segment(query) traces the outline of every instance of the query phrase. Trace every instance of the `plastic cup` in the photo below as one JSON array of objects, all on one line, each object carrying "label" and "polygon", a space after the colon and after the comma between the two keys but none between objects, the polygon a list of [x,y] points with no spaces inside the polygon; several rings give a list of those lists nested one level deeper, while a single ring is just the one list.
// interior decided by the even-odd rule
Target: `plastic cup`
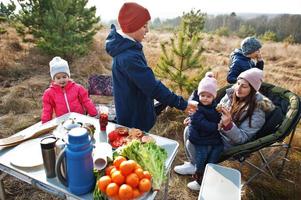
[{"label": "plastic cup", "polygon": [[93,152],[93,156],[94,168],[98,170],[101,170],[105,168],[107,164],[108,160],[107,160],[108,158],[112,159],[113,154],[112,147],[110,144],[102,142],[104,143],[102,143],[97,144],[97,145]]}]

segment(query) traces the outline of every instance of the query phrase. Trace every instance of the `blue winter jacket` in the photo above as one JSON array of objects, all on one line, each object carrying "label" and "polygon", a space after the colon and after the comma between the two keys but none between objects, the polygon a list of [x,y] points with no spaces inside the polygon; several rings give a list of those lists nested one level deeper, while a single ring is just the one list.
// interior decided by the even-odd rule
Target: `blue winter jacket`
[{"label": "blue winter jacket", "polygon": [[192,144],[199,145],[221,145],[222,143],[221,135],[219,134],[218,127],[218,122],[219,124],[221,118],[220,114],[216,111],[216,106],[217,104],[215,100],[211,105],[204,106],[199,101],[198,95],[195,91],[193,94],[194,95],[193,100],[195,100],[199,102],[198,110],[189,118],[191,118],[191,122],[189,126],[189,140]]},{"label": "blue winter jacket", "polygon": [[251,58],[244,56],[241,49],[236,49],[231,53],[230,57],[231,57],[230,69],[228,73],[227,78],[228,83],[233,84],[231,83],[236,83],[237,79],[237,78],[242,72],[255,67],[260,69],[263,70],[264,66],[264,61],[258,61],[255,65],[255,62],[251,60]]},{"label": "blue winter jacket", "polygon": [[113,57],[112,64],[113,90],[116,111],[117,123],[132,128],[138,128],[144,131],[149,131],[155,123],[156,117],[154,109],[154,99],[164,104],[183,110],[185,110],[187,106],[187,102],[182,97],[178,96],[172,92],[158,80],[156,79],[152,70],[148,65],[143,52],[143,47],[141,43],[124,37],[117,32],[115,26],[111,25],[111,31],[106,40],[105,47],[108,54]]}]

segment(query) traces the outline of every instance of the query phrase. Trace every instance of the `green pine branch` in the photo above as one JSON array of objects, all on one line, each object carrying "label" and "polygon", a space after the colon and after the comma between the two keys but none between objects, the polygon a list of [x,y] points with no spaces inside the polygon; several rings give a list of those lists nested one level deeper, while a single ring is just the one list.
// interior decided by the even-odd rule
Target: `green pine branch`
[{"label": "green pine branch", "polygon": [[[201,43],[202,42],[202,38],[200,34],[194,26],[198,25],[195,20],[194,15],[198,15],[196,18],[202,22],[204,15],[198,11],[197,13],[191,12],[187,17],[184,14],[182,24],[178,32],[171,38],[169,43],[161,43],[161,53],[160,58],[154,71],[157,76],[162,79],[168,80],[170,87],[179,90],[182,95],[183,92],[190,93],[194,89],[196,89],[192,87],[197,87],[199,81],[207,70],[202,64],[202,54],[204,50]],[[198,72],[193,74],[189,73],[193,69],[198,69]]]}]

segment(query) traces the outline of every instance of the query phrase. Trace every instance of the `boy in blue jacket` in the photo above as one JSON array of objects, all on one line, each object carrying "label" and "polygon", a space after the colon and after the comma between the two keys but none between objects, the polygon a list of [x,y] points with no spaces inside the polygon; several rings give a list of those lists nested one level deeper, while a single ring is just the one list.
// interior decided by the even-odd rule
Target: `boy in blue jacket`
[{"label": "boy in blue jacket", "polygon": [[[217,104],[215,100],[217,92],[217,82],[212,73],[208,72],[205,76],[200,82],[198,88],[197,93],[193,99],[199,102],[197,111],[189,117],[189,122],[185,121],[189,123],[188,130],[188,140],[187,142],[191,144],[185,144],[186,146],[192,145],[195,152],[189,152],[187,153],[195,155],[194,161],[195,161],[196,170],[194,176],[195,181],[188,183],[188,188],[195,190],[200,190],[201,183],[203,174],[207,163],[217,163],[218,160],[223,149],[223,145],[221,137],[218,130],[218,124],[221,118],[220,114],[217,112],[216,108]],[[174,170],[179,174],[183,174],[187,164],[183,164],[185,165],[176,166]],[[189,151],[192,148],[188,148]]]},{"label": "boy in blue jacket", "polygon": [[238,76],[243,72],[249,69],[253,68],[257,68],[261,70],[263,70],[264,66],[264,62],[261,56],[260,48],[262,47],[261,43],[254,37],[246,37],[241,43],[241,47],[240,49],[236,49],[231,53],[230,58],[231,58],[230,69],[227,76],[227,82],[231,84],[236,83],[237,79]]},{"label": "boy in blue jacket", "polygon": [[119,12],[118,21],[122,31],[117,31],[114,25],[111,26],[111,31],[107,37],[105,47],[108,54],[113,58],[112,65],[113,91],[116,113],[117,123],[132,128],[138,128],[144,131],[149,131],[155,123],[156,117],[154,106],[154,99],[155,99],[163,104],[188,112],[193,112],[196,110],[196,106],[188,102],[181,97],[172,92],[160,81],[156,79],[152,70],[148,65],[143,51],[143,47],[141,43],[149,29],[148,28],[148,22],[151,18],[147,9],[136,3],[128,2],[129,3],[124,3]]}]

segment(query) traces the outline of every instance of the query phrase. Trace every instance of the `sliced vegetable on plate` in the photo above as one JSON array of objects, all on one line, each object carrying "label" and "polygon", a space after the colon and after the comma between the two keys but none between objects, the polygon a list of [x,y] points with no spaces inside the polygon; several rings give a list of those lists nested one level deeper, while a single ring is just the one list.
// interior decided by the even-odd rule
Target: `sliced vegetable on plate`
[{"label": "sliced vegetable on plate", "polygon": [[133,140],[138,140],[144,143],[146,142],[153,141],[155,140],[149,135],[148,135],[140,130],[140,129],[133,128],[129,129],[125,127],[117,127],[117,128],[110,132],[108,135],[109,142],[112,146],[115,149],[132,141]]}]

